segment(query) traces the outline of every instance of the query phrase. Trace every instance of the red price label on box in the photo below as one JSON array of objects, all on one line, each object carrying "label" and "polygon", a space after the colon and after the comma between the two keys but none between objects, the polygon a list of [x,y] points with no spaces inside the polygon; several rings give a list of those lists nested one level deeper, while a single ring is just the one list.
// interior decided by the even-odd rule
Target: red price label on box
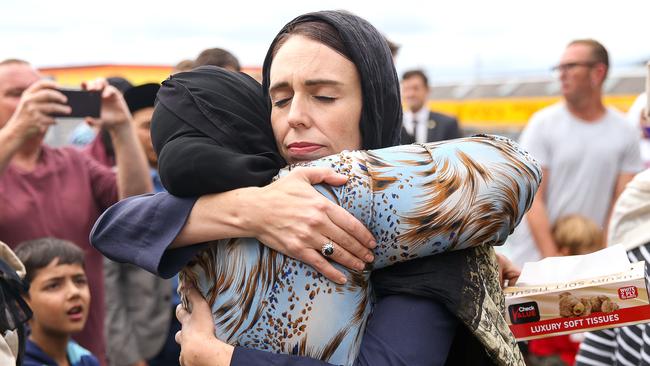
[{"label": "red price label on box", "polygon": [[621,300],[633,299],[638,297],[638,291],[636,287],[634,286],[630,286],[626,287],[623,287],[618,289],[618,295]]}]

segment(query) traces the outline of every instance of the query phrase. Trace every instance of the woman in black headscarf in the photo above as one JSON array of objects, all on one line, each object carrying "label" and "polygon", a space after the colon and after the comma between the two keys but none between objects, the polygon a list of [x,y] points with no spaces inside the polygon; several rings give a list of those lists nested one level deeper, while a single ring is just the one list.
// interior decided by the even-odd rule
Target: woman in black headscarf
[{"label": "woman in black headscarf", "polygon": [[[491,318],[500,316],[498,309],[498,284],[493,272],[496,266],[490,265],[493,255],[486,246],[480,246],[478,251],[463,251],[436,262],[421,259],[416,271],[396,270],[384,273],[383,290],[386,294],[403,294],[423,295],[445,305],[463,321],[477,337],[486,337],[481,339],[492,357],[509,364],[520,359],[517,352],[511,349],[513,343],[504,332],[503,323]],[[264,91],[273,90],[274,86],[269,84],[272,62],[280,47],[301,24],[312,22],[328,24],[336,29],[343,41],[346,52],[340,52],[353,62],[359,73],[363,99],[359,125],[359,130],[364,147],[379,147],[390,146],[397,138],[400,111],[397,79],[384,42],[374,28],[368,31],[369,24],[349,14],[338,12],[321,12],[300,17],[288,24],[273,43],[265,62]],[[212,126],[220,130],[204,131],[190,123],[188,129],[180,133],[171,129],[171,133],[163,133],[161,155],[162,159],[168,146],[182,149],[185,144],[174,145],[174,141],[188,138],[204,138],[205,147],[222,144],[218,140],[209,136],[226,135],[236,130],[228,130],[229,123]],[[212,110],[189,90],[190,101],[198,107],[199,112],[190,119],[197,120],[202,118],[211,120]],[[202,149],[180,154],[190,158],[179,161],[194,168],[199,167],[205,160],[195,158]],[[110,219],[110,216],[99,221],[92,241],[97,244],[106,232],[105,221]],[[169,106],[161,96],[161,104],[165,105],[166,113],[182,121],[186,120],[174,112],[187,110],[182,106]],[[150,267],[163,274],[165,259],[158,257],[159,262]],[[391,77],[382,72],[381,65],[389,65]],[[265,170],[264,165],[252,164],[253,169]],[[212,176],[222,179],[224,172],[220,170]],[[272,95],[275,104],[285,100]],[[174,181],[174,170],[172,170],[169,182]],[[488,282],[487,286],[480,283],[481,277]],[[262,152],[247,151],[248,155]],[[460,305],[467,305],[466,309],[459,308]],[[320,42],[329,46],[327,40]],[[491,339],[490,335],[501,339]],[[473,276],[472,281],[465,277]],[[336,253],[342,248],[336,247]],[[463,304],[464,300],[472,303]],[[232,149],[243,149],[239,146]],[[337,51],[336,46],[330,48]],[[211,181],[208,173],[207,181]]]}]

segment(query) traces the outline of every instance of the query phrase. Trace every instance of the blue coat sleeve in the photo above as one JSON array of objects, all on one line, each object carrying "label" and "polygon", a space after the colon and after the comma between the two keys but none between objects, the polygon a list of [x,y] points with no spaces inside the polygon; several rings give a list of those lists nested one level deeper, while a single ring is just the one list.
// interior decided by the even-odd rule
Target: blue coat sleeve
[{"label": "blue coat sleeve", "polygon": [[204,245],[194,245],[186,247],[166,250],[184,226],[197,198],[180,198],[164,192],[155,194],[148,194],[128,198],[117,203],[104,212],[94,225],[90,238],[92,245],[107,257],[117,262],[133,264],[164,278],[170,278],[176,273],[199,251],[205,247]]}]

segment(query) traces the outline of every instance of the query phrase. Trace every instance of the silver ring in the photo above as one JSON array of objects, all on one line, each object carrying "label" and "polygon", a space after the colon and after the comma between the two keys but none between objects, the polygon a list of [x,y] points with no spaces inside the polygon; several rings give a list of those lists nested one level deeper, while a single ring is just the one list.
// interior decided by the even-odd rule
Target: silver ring
[{"label": "silver ring", "polygon": [[321,247],[321,252],[324,257],[330,257],[334,252],[334,247],[332,242],[331,240],[327,242]]}]

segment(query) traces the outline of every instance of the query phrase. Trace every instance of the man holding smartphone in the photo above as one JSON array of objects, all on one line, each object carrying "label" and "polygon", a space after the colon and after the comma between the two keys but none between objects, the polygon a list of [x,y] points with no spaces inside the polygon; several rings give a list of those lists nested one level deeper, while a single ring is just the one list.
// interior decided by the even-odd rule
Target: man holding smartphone
[{"label": "man holding smartphone", "polygon": [[42,143],[49,126],[56,124],[55,115],[70,115],[72,110],[65,95],[60,92],[55,82],[43,79],[30,64],[21,60],[0,61],[0,239],[12,247],[23,241],[45,237],[54,237],[72,241],[86,251],[86,266],[92,298],[88,322],[82,333],[76,337],[80,344],[92,352],[105,364],[106,357],[103,327],[104,307],[102,255],[89,244],[88,236],[93,224],[102,211],[121,198],[152,191],[152,187],[146,160],[131,123],[131,116],[122,95],[102,79],[85,84],[83,89],[101,92],[101,105],[100,118],[86,117],[86,123],[107,128],[114,143],[117,163],[117,174],[74,148],[52,148]]}]

